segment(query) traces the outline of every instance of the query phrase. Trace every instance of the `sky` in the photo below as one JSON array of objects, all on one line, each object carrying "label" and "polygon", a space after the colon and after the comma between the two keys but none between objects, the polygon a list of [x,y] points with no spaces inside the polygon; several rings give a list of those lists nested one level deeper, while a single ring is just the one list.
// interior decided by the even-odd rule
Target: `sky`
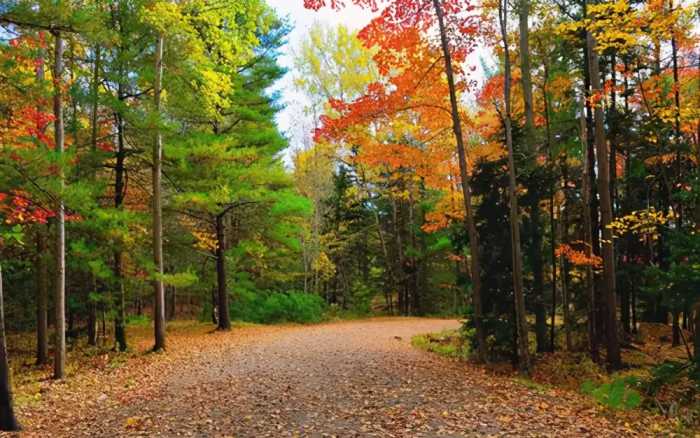
[{"label": "sky", "polygon": [[288,74],[276,85],[276,89],[281,92],[283,102],[286,106],[284,110],[279,113],[277,119],[280,128],[290,140],[290,147],[285,161],[288,161],[292,151],[302,146],[304,136],[301,133],[310,131],[310,126],[304,126],[311,121],[303,116],[304,96],[294,89],[293,80],[295,73],[293,67],[293,55],[297,50],[309,29],[314,22],[320,22],[332,26],[342,23],[352,30],[359,30],[367,24],[372,18],[372,13],[355,6],[347,6],[343,11],[336,11],[326,8],[320,11],[307,10],[303,6],[303,0],[268,0],[268,4],[276,10],[279,16],[288,18],[293,27],[293,29],[288,38],[288,42],[282,49],[282,56],[277,60],[281,65],[289,69]]},{"label": "sky", "polygon": [[[362,9],[347,2],[343,10],[337,11],[327,8],[317,11],[309,10],[303,7],[303,0],[267,0],[268,4],[277,11],[280,17],[286,17],[293,26],[286,45],[281,50],[282,55],[277,61],[289,70],[286,76],[276,84],[275,91],[281,92],[282,102],[286,107],[278,115],[277,119],[279,127],[289,140],[289,147],[283,155],[284,160],[287,165],[291,165],[291,158],[295,150],[305,147],[312,129],[312,120],[303,113],[306,100],[304,95],[296,91],[293,83],[295,75],[293,59],[308,31],[315,21],[331,26],[342,24],[352,30],[359,30],[369,23],[373,16],[371,11]],[[467,64],[476,68],[470,76],[480,82],[484,77],[484,72],[481,65],[484,59],[488,59],[486,48],[480,47],[467,59]],[[468,101],[474,96],[466,95],[461,97]]]}]

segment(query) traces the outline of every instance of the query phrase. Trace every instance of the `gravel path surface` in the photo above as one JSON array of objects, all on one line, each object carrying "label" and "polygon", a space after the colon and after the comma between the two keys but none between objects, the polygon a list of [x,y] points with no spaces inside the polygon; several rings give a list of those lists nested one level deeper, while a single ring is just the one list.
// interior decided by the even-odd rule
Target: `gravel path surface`
[{"label": "gravel path surface", "polygon": [[260,437],[333,436],[344,437],[523,436],[611,436],[634,435],[633,431],[608,419],[577,396],[533,390],[508,378],[493,376],[474,366],[449,360],[413,348],[409,343],[413,335],[458,327],[460,322],[452,320],[405,318],[383,318],[312,326],[253,327],[238,329],[230,333],[204,334],[175,353],[170,350],[165,358],[146,365],[147,383],[132,385],[130,389],[103,394],[78,404],[73,416],[64,418],[57,412],[55,424],[36,427],[38,436],[50,431],[52,436],[205,436]]}]

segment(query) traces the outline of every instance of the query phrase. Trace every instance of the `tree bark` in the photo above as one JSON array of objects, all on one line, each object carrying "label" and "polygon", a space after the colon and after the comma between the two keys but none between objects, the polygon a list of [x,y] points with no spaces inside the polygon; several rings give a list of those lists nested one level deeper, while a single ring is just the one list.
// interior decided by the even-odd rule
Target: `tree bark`
[{"label": "tree bark", "polygon": [[[612,230],[608,227],[612,222],[613,218],[610,188],[609,148],[605,137],[604,124],[604,112],[600,102],[595,105],[594,113],[595,117],[595,141],[597,160],[597,173],[602,239],[603,277],[602,282],[605,305],[605,315],[607,362],[610,369],[619,369],[621,365],[620,349],[617,328],[615,280],[615,263]],[[589,31],[587,35],[589,64],[592,93],[596,97],[601,91],[601,85],[595,39]]]},{"label": "tree bark", "polygon": [[[533,94],[530,63],[529,34],[529,15],[530,5],[529,0],[520,0],[518,9],[519,21],[519,49],[521,76],[525,116],[525,123],[524,136],[526,152],[532,162],[537,152],[534,137],[534,121]],[[531,221],[532,234],[531,251],[531,258],[533,265],[533,292],[535,315],[535,327],[537,351],[541,352],[546,351],[549,347],[546,334],[546,313],[544,299],[544,276],[542,238],[542,225],[538,202],[532,206]]]},{"label": "tree bark", "polygon": [[[37,340],[36,361],[37,365],[42,365],[47,364],[49,360],[48,343],[48,299],[49,291],[47,234],[48,230],[41,225],[37,225],[37,256],[35,261],[37,294],[37,331],[36,329]],[[44,53],[42,49],[39,56],[36,74],[37,82],[41,83],[45,80],[44,59]],[[37,129],[44,130],[46,128],[37,124]],[[37,109],[41,112],[42,108],[38,105]]]},{"label": "tree bark", "polygon": [[115,319],[115,338],[116,346],[120,351],[124,351],[128,348],[127,346],[125,324],[125,291],[123,279],[121,277],[123,258],[123,251],[117,250],[114,255],[114,271],[120,275],[116,277],[117,301]]},{"label": "tree bark", "polygon": [[5,431],[17,431],[21,429],[15,417],[13,407],[13,402],[10,381],[10,373],[8,359],[4,318],[3,289],[2,267],[0,264],[0,430]]},{"label": "tree bark", "polygon": [[512,266],[515,318],[517,337],[518,360],[520,371],[528,375],[531,368],[528,341],[528,330],[525,311],[522,270],[522,257],[520,239],[520,218],[517,195],[517,186],[512,134],[511,107],[510,103],[511,95],[511,69],[509,49],[507,34],[507,19],[508,13],[506,0],[501,0],[499,4],[499,19],[504,50],[504,111],[503,118],[508,156],[509,178],[509,195],[512,255]]},{"label": "tree bark", "polygon": [[[398,283],[387,245],[386,240],[377,208],[372,208],[373,216],[386,267],[389,275],[390,283],[390,289],[385,291],[385,300],[389,314],[394,315],[393,294],[397,287]],[[369,189],[366,184],[365,172],[363,167],[359,166],[358,170],[360,173],[360,186],[365,192],[368,199],[371,199],[371,194]]]},{"label": "tree bark", "polygon": [[162,135],[160,131],[161,94],[162,90],[163,62],[163,55],[164,37],[160,33],[157,40],[155,60],[154,107],[157,118],[155,129],[155,135],[153,149],[153,165],[152,174],[153,196],[153,253],[155,269],[153,282],[154,294],[154,335],[155,339],[154,350],[162,350],[166,349],[165,324],[165,303],[164,288],[162,277],[164,273],[163,260],[162,221],[161,180],[162,150]]},{"label": "tree bark", "polygon": [[549,343],[547,337],[547,330],[546,313],[544,297],[544,278],[543,245],[541,216],[538,203],[532,206],[531,217],[532,238],[531,249],[531,257],[533,265],[533,291],[535,322],[536,347],[538,352],[543,352],[549,350]]},{"label": "tree bark", "polygon": [[[551,316],[550,339],[549,351],[554,352],[556,345],[556,318],[557,296],[557,268],[558,262],[556,254],[557,231],[557,227],[561,222],[557,223],[555,215],[555,205],[557,189],[557,179],[553,183],[550,199],[549,211],[550,219],[550,248],[552,264],[551,265],[552,272],[551,279]],[[553,169],[555,164],[555,159],[551,134],[551,128],[548,91],[547,90],[549,71],[548,65],[545,62],[544,69],[544,76],[542,90],[542,95],[544,106],[544,113],[546,137],[546,145],[549,157],[549,162]],[[566,182],[564,182],[563,189],[563,193],[566,194]],[[561,217],[561,209],[559,209],[559,214]]]},{"label": "tree bark", "polygon": [[42,365],[47,364],[49,360],[48,343],[48,305],[49,285],[47,259],[47,245],[45,232],[40,225],[37,234],[37,256],[36,260],[37,282],[37,342],[36,361],[37,365]]},{"label": "tree bark", "polygon": [[211,292],[211,320],[213,324],[218,326],[218,310],[217,289],[212,287]]},{"label": "tree bark", "polygon": [[458,155],[459,166],[465,213],[465,223],[469,239],[471,263],[472,285],[475,333],[477,344],[477,359],[482,362],[486,360],[486,353],[485,336],[482,319],[483,318],[481,288],[481,271],[479,251],[479,238],[473,215],[470,182],[465,148],[464,144],[452,63],[444,20],[442,8],[439,0],[432,0],[438,20],[441,42],[450,97],[451,114]]},{"label": "tree bark", "polygon": [[[92,298],[88,296],[88,309],[87,332],[87,341],[88,345],[93,346],[97,346],[97,304]],[[91,281],[91,292],[96,294],[97,288],[97,281],[95,275],[90,275]]]},{"label": "tree bark", "polygon": [[681,342],[681,334],[680,332],[681,328],[679,323],[680,311],[674,310],[672,314],[672,347],[680,346]]},{"label": "tree bark", "polygon": [[[65,319],[65,224],[63,194],[65,179],[62,162],[59,162],[59,190],[55,221],[56,225],[56,250],[55,309],[56,313],[55,320],[54,379],[60,379],[64,378],[66,354]],[[54,86],[53,102],[55,143],[56,153],[60,161],[64,151],[64,126],[62,100],[63,96],[61,79],[63,74],[63,64],[64,42],[59,31],[54,32],[55,39],[54,72],[53,78]]]},{"label": "tree bark", "polygon": [[[593,251],[593,243],[592,232],[593,234],[591,206],[592,202],[591,177],[591,170],[592,166],[590,162],[593,159],[593,155],[589,153],[588,140],[590,134],[588,128],[588,124],[586,115],[582,111],[580,125],[582,147],[584,151],[584,159],[581,192],[582,190],[584,241],[584,252],[588,258],[592,257]],[[599,352],[598,348],[596,300],[593,271],[590,265],[586,265],[585,270],[585,287],[588,304],[588,338],[590,355],[592,360],[597,363],[599,362]],[[567,332],[570,326],[568,319],[568,307],[565,311],[565,325]],[[567,349],[570,349],[571,344],[570,337],[567,337]],[[568,295],[568,291],[563,293]]]},{"label": "tree bark", "polygon": [[[115,340],[117,348],[121,351],[125,351],[128,347],[127,345],[125,325],[125,291],[123,271],[123,250],[118,246],[113,253],[113,270],[117,300],[115,317],[114,321],[115,325]],[[116,209],[122,209],[125,195],[125,162],[126,156],[125,133],[124,119],[122,113],[117,113],[117,146],[115,166],[115,180],[114,203]],[[123,84],[120,83],[118,87],[118,98],[121,102],[124,98]]]},{"label": "tree bark", "polygon": [[406,316],[408,313],[408,308],[406,284],[406,277],[404,267],[405,263],[403,247],[402,231],[399,225],[399,207],[394,196],[391,197],[392,209],[392,220],[394,239],[398,263],[398,267],[394,269],[398,274],[398,305],[400,314]]},{"label": "tree bark", "polygon": [[225,251],[225,237],[223,219],[222,215],[216,216],[216,234],[217,238],[216,257],[217,283],[217,292],[218,320],[217,329],[227,331],[231,329],[231,325],[228,301],[228,296],[226,280]]},{"label": "tree bark", "polygon": [[694,360],[696,364],[700,364],[700,301],[695,303],[694,308],[693,328],[694,328],[693,338],[694,356]]},{"label": "tree bark", "polygon": [[[97,152],[98,130],[99,88],[101,53],[100,47],[98,44],[95,48],[95,60],[93,66],[93,77],[91,87],[92,108],[91,109],[91,145],[92,159],[90,163],[90,176],[92,181],[96,180],[97,164],[96,156]],[[97,303],[89,296],[88,303],[88,317],[87,344],[93,346],[97,345]],[[97,279],[95,275],[91,273],[92,293],[97,293]]]},{"label": "tree bark", "polygon": [[[672,63],[674,99],[674,129],[676,149],[676,177],[679,184],[682,180],[682,151],[683,143],[682,138],[681,123],[680,88],[678,58],[678,46],[674,27],[671,30]],[[682,203],[680,201],[678,205],[677,217],[678,229],[682,231],[683,215]],[[669,12],[672,13],[674,9],[673,0],[669,0]]]}]

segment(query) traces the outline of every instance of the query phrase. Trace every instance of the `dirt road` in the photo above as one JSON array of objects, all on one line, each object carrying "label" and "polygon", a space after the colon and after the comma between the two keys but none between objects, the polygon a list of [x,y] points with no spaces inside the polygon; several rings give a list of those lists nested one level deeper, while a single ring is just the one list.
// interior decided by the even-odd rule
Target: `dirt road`
[{"label": "dirt road", "polygon": [[[177,334],[172,335],[170,350],[160,357],[144,359],[144,364],[132,364],[121,371],[96,375],[82,383],[87,389],[74,397],[69,390],[53,389],[46,402],[20,411],[30,435],[75,436],[225,436],[246,437],[331,436],[429,437],[436,436],[620,436],[633,432],[609,420],[573,393],[569,398],[547,391],[530,389],[508,378],[493,376],[476,367],[442,358],[413,348],[410,343],[412,335],[457,327],[459,322],[451,320],[403,318],[384,318],[309,326],[253,327],[237,329],[229,333],[204,333],[179,339]],[[139,375],[128,370],[140,366]]]}]

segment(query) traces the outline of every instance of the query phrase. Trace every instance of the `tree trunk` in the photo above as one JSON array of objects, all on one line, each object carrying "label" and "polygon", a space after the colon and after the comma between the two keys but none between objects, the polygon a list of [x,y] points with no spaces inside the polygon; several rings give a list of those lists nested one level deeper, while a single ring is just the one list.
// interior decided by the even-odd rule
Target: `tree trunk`
[{"label": "tree trunk", "polygon": [[636,288],[632,288],[631,299],[631,303],[632,325],[632,333],[635,334],[637,333],[637,311],[636,292]]},{"label": "tree trunk", "polygon": [[20,427],[14,415],[12,395],[10,381],[10,372],[8,360],[8,354],[6,344],[6,338],[4,318],[2,267],[0,264],[0,430],[5,431],[19,431]]},{"label": "tree trunk", "polygon": [[621,309],[621,319],[622,329],[625,334],[625,337],[628,337],[631,332],[630,311],[630,297],[629,288],[626,283],[621,289],[620,293]]},{"label": "tree trunk", "polygon": [[[572,351],[571,323],[570,310],[570,298],[568,284],[569,263],[562,254],[559,258],[561,270],[561,289],[564,317],[565,346],[567,351]],[[564,193],[564,201],[565,205],[562,213],[560,208],[561,219],[559,224],[560,230],[560,239],[563,244],[568,244],[569,239],[568,234],[569,223],[568,202],[568,197],[566,193],[568,178],[568,169],[565,155],[562,165],[562,189]]]},{"label": "tree trunk", "polygon": [[216,234],[217,238],[216,257],[217,283],[217,288],[218,320],[217,329],[227,331],[231,329],[226,278],[225,253],[225,238],[223,218],[220,214],[216,218]]},{"label": "tree trunk", "polygon": [[212,288],[211,291],[211,320],[213,324],[218,326],[218,317],[217,288]]},{"label": "tree trunk", "polygon": [[48,306],[49,284],[47,258],[47,245],[45,231],[40,225],[37,234],[37,256],[36,260],[37,282],[37,342],[36,361],[37,365],[42,365],[47,364],[49,359],[48,344]]},{"label": "tree trunk", "polygon": [[[549,348],[546,331],[546,313],[544,299],[544,272],[542,252],[542,225],[538,199],[532,207],[531,221],[532,233],[531,256],[533,267],[533,293],[535,313],[535,326],[537,349],[538,353],[545,351]],[[528,0],[520,0],[518,9],[519,21],[519,47],[521,78],[525,116],[525,123],[524,136],[526,152],[532,161],[536,153],[534,137],[534,122],[533,95],[531,75],[529,47],[529,25],[528,21],[530,5]]]},{"label": "tree trunk", "polygon": [[[125,351],[127,347],[125,324],[125,291],[123,269],[123,250],[118,246],[113,253],[113,270],[117,300],[115,317],[114,321],[115,325],[115,340],[117,348],[121,351]],[[114,203],[116,209],[122,209],[125,195],[125,162],[126,156],[125,133],[124,119],[122,113],[117,113],[117,147],[115,167],[115,180]],[[118,87],[118,97],[121,103],[124,98],[124,94],[123,85],[120,83]]]},{"label": "tree trunk", "polygon": [[481,270],[479,252],[479,239],[473,215],[471,191],[466,154],[463,139],[461,120],[459,114],[459,110],[451,56],[444,21],[442,8],[439,0],[432,0],[438,20],[441,42],[450,97],[452,123],[458,152],[459,166],[465,213],[465,223],[469,239],[471,263],[472,285],[475,333],[477,344],[477,359],[482,362],[486,360],[486,354],[485,335],[482,323],[483,314],[482,309],[481,282]]},{"label": "tree trunk", "polygon": [[[47,364],[49,360],[48,343],[48,301],[49,289],[48,254],[46,229],[41,225],[37,225],[37,256],[35,261],[37,294],[37,331],[36,329],[37,340],[36,361],[37,365],[42,365]],[[43,49],[40,53],[36,74],[37,82],[41,83],[45,80],[44,62],[43,58],[44,54]],[[37,129],[45,131],[45,128],[37,124]],[[37,111],[43,110],[39,105]]]},{"label": "tree trunk", "polygon": [[123,253],[119,250],[117,250],[114,255],[114,266],[115,272],[119,272],[120,276],[116,277],[117,285],[117,303],[115,317],[115,337],[116,347],[121,351],[125,351],[127,348],[125,324],[125,291],[123,279],[121,277],[123,258]]},{"label": "tree trunk", "polygon": [[507,19],[508,13],[507,4],[505,0],[499,2],[499,19],[504,50],[504,109],[503,120],[505,128],[506,143],[508,155],[509,193],[512,257],[514,303],[517,337],[518,362],[521,371],[527,375],[530,371],[530,359],[528,341],[528,330],[525,311],[522,270],[522,256],[520,242],[520,219],[517,195],[517,186],[512,134],[510,101],[511,97],[511,70],[507,32]]},{"label": "tree trunk", "polygon": [[177,290],[175,286],[170,286],[166,289],[167,291],[167,306],[166,317],[167,321],[171,321],[175,318],[176,314],[176,308],[177,304],[176,300]]},{"label": "tree trunk", "polygon": [[[99,95],[99,86],[101,54],[100,46],[98,44],[95,48],[95,59],[93,67],[93,77],[91,87],[92,100],[91,117],[91,145],[92,159],[90,163],[91,169],[90,175],[93,182],[96,178],[97,166],[97,161],[98,123]],[[88,301],[88,310],[87,339],[88,345],[94,346],[97,345],[97,302],[89,296]],[[97,279],[95,275],[91,274],[92,293],[97,293]]]},{"label": "tree trunk", "polygon": [[419,315],[421,311],[418,266],[418,260],[415,254],[419,247],[416,236],[415,227],[415,218],[414,201],[412,195],[409,193],[409,198],[408,213],[409,217],[408,224],[408,229],[410,236],[411,244],[413,251],[409,260],[410,266],[410,275],[411,305],[412,315]]},{"label": "tree trunk", "polygon": [[393,303],[393,299],[392,295],[397,288],[397,282],[390,256],[389,255],[385,237],[382,228],[378,212],[376,208],[373,210],[375,222],[375,227],[376,227],[382,251],[390,280],[390,286],[389,290],[385,291],[385,299],[388,311],[392,315],[394,314]]},{"label": "tree trunk", "polygon": [[[590,247],[590,253],[587,247],[587,256],[594,254],[601,257],[600,242],[599,211],[598,193],[596,187],[596,160],[594,132],[594,112],[592,103],[590,59],[588,55],[590,43],[584,32],[584,51],[583,56],[584,66],[585,120],[585,127],[583,132],[586,132],[585,141],[587,165],[586,169],[587,175],[588,201],[585,207],[590,226],[589,240],[585,241]],[[596,350],[591,352],[597,363],[599,359],[598,348],[605,334],[605,319],[602,292],[602,287],[599,283],[599,275],[591,271],[585,275],[590,275],[590,304],[592,313],[589,321],[593,324],[590,334],[594,336],[592,347]],[[584,15],[586,12],[586,5],[584,5]]]},{"label": "tree trunk", "polygon": [[394,271],[398,274],[397,282],[398,290],[398,308],[400,315],[407,315],[406,284],[405,286],[406,278],[405,280],[404,264],[403,241],[399,224],[399,215],[397,202],[395,197],[391,196],[392,214],[392,223],[397,259],[397,266]]},{"label": "tree trunk", "polygon": [[[56,225],[56,232],[55,309],[56,313],[55,320],[54,379],[60,379],[64,378],[66,354],[65,319],[65,215],[62,191],[66,182],[62,162],[59,166],[59,190],[55,221]],[[64,151],[64,126],[62,100],[62,86],[64,42],[59,31],[54,32],[55,40],[55,59],[53,80],[54,84],[53,109],[54,117],[55,150],[59,160]]]},{"label": "tree trunk", "polygon": [[[93,346],[97,346],[97,304],[93,298],[88,295],[88,309],[87,332],[87,341],[88,345]],[[97,281],[95,275],[91,274],[90,276],[91,280],[91,293],[96,293],[97,289]]]},{"label": "tree trunk", "polygon": [[[558,262],[556,254],[557,228],[561,222],[557,223],[555,215],[555,208],[557,188],[557,179],[553,183],[549,206],[550,224],[550,242],[551,258],[552,262],[551,267],[552,271],[551,280],[551,306],[550,351],[554,352],[556,345],[556,318],[557,296],[557,268]],[[553,169],[556,164],[551,133],[550,111],[549,108],[550,104],[547,90],[549,71],[548,65],[545,62],[544,69],[544,74],[542,90],[542,97],[544,105],[544,113],[546,137],[546,144],[549,157],[549,162]],[[564,179],[563,189],[563,193],[566,194],[566,182]],[[558,210],[559,216],[561,216],[561,209]],[[562,234],[562,242],[564,238]]]},{"label": "tree trunk", "polygon": [[153,200],[153,253],[155,269],[153,282],[154,294],[154,334],[155,340],[154,347],[155,351],[166,349],[165,328],[166,323],[165,318],[164,288],[162,277],[164,273],[163,262],[162,220],[161,185],[162,145],[162,136],[160,130],[160,121],[163,66],[163,53],[164,39],[163,35],[159,33],[156,46],[155,61],[154,102],[155,112],[158,119],[155,128],[155,136],[153,148],[153,166],[152,170]]},{"label": "tree trunk", "polygon": [[[606,339],[607,358],[608,366],[612,369],[619,369],[621,365],[620,347],[617,331],[617,320],[615,282],[615,264],[612,231],[608,226],[613,221],[612,206],[610,192],[610,183],[609,152],[604,129],[604,113],[601,103],[596,103],[594,112],[595,116],[595,141],[597,160],[597,173],[602,239],[603,277],[602,282],[605,305],[605,325],[607,334]],[[589,65],[592,90],[593,95],[601,94],[601,82],[598,67],[598,56],[596,52],[596,43],[592,34],[587,32]]]},{"label": "tree trunk", "polygon": [[694,310],[693,326],[694,330],[693,341],[694,351],[694,359],[696,364],[700,364],[700,300],[694,304]]},{"label": "tree trunk", "polygon": [[680,346],[681,342],[681,334],[680,332],[681,328],[679,324],[680,312],[678,311],[673,311],[672,318],[672,347]]},{"label": "tree trunk", "polygon": [[537,203],[532,206],[531,219],[532,234],[531,257],[533,265],[533,275],[534,279],[533,286],[533,292],[535,319],[535,328],[537,351],[542,352],[549,350],[549,343],[547,337],[547,330],[546,313],[544,297],[544,271],[542,251],[542,232],[541,215]]},{"label": "tree trunk", "polygon": [[[683,143],[681,127],[680,85],[679,78],[678,53],[678,46],[674,29],[672,27],[671,32],[672,61],[674,100],[674,129],[676,149],[676,178],[679,184],[682,180],[682,153]],[[683,215],[682,203],[679,201],[678,206],[677,217],[678,229],[682,231]],[[674,9],[673,0],[669,0],[669,12],[673,13]]]},{"label": "tree trunk", "polygon": [[[582,192],[584,240],[584,250],[586,257],[590,258],[593,253],[593,234],[591,206],[592,202],[591,177],[591,170],[592,166],[590,162],[594,157],[589,151],[588,142],[589,134],[587,118],[582,111],[580,126],[582,147],[584,150],[584,158],[581,191]],[[585,266],[585,287],[588,304],[588,338],[590,355],[592,360],[597,363],[599,362],[599,354],[597,328],[596,296],[595,292],[593,271],[590,265]],[[567,320],[568,314],[568,307],[565,311],[565,325],[568,333],[569,321]],[[567,349],[570,349],[570,337],[567,337]],[[568,295],[568,291],[563,291],[563,293]]]}]

